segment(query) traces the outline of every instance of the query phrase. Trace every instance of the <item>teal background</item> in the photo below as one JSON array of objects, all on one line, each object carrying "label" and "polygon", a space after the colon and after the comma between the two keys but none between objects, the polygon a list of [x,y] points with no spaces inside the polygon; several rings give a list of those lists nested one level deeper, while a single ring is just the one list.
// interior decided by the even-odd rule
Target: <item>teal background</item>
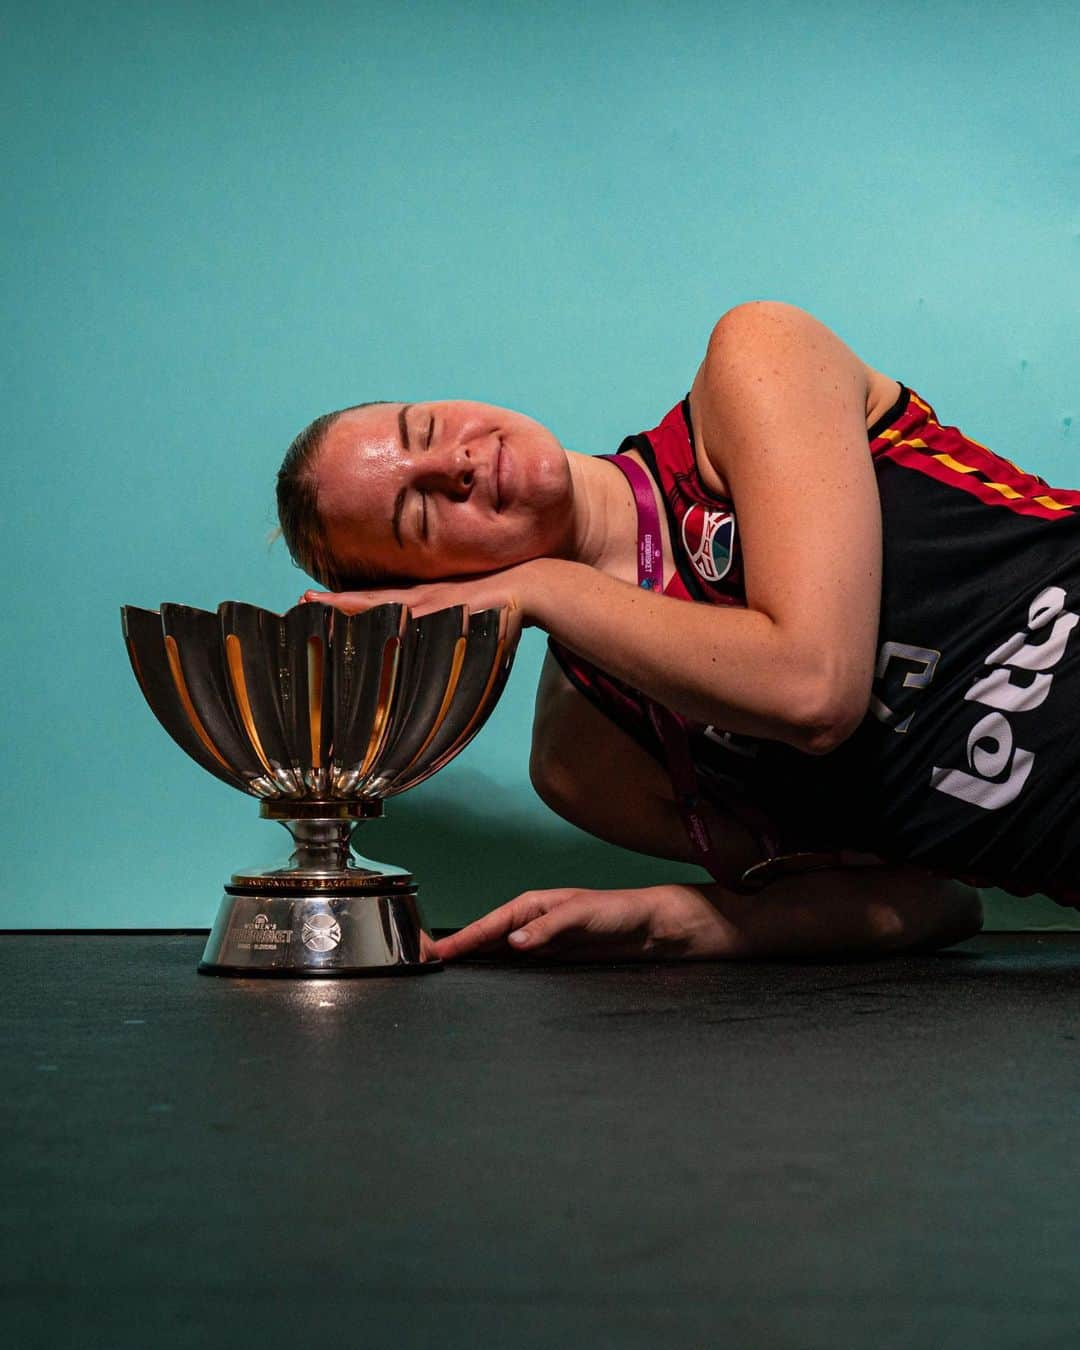
[{"label": "teal background", "polygon": [[[716,318],[747,298],[787,299],[829,323],[867,362],[915,387],[943,418],[1059,485],[1077,486],[1080,149],[1075,90],[1080,10],[1060,3],[788,3],[310,4],[48,3],[2,9],[3,294],[6,445],[3,927],[209,926],[227,873],[280,852],[286,835],[177,751],[141,701],[121,642],[118,606],[176,600],[212,608],[224,597],[287,608],[305,585],[280,543],[269,547],[274,475],[290,437],[317,412],[364,399],[471,397],[515,407],[545,421],[568,447],[597,453],[655,422],[687,390]],[[364,852],[413,867],[432,924],[457,924],[531,886],[640,884],[702,873],[605,847],[559,821],[533,796],[527,777],[529,723],[544,637],[527,633],[508,691],[487,727],[458,761],[362,830]],[[1075,915],[1051,903],[992,900],[991,925],[1070,923]]]}]

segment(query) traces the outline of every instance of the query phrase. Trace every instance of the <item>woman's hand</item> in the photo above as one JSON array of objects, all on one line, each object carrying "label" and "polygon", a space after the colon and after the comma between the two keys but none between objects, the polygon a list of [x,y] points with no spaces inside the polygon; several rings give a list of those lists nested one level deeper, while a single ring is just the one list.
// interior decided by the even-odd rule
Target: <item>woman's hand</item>
[{"label": "woman's hand", "polygon": [[971,938],[982,928],[982,910],[978,891],[957,881],[935,877],[923,869],[903,863],[882,868],[837,868],[779,878],[754,897],[734,893],[714,883],[665,885],[612,891],[569,889],[527,892],[432,946],[434,954],[445,960],[480,953],[533,956],[545,960],[754,959],[804,960],[877,959],[903,951],[930,951]]},{"label": "woman's hand", "polygon": [[361,612],[386,603],[400,603],[408,606],[416,618],[452,606],[465,605],[470,613],[499,608],[506,609],[518,633],[522,625],[530,626],[537,611],[544,574],[542,566],[544,559],[533,559],[496,572],[446,581],[421,581],[409,586],[334,593],[310,589],[301,596],[300,603],[321,602],[349,614]]},{"label": "woman's hand", "polygon": [[446,960],[479,953],[509,955],[520,953],[548,960],[585,960],[710,959],[724,955],[725,923],[697,886],[673,884],[649,887],[608,890],[569,888],[526,892],[446,938],[434,943],[435,954]]}]

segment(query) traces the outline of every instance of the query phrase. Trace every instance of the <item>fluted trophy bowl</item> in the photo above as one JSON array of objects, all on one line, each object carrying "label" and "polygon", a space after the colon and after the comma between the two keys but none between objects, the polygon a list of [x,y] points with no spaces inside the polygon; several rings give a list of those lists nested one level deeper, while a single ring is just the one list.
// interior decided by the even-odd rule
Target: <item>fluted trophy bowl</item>
[{"label": "fluted trophy bowl", "polygon": [[490,715],[509,675],[520,629],[506,608],[470,614],[466,606],[454,606],[418,618],[398,602],[349,616],[320,603],[302,604],[283,614],[228,600],[215,613],[177,604],[162,604],[159,611],[122,607],[123,632],[134,673],[152,711],[176,743],[212,775],[260,800],[261,815],[286,825],[295,849],[283,863],[232,874],[198,969],[207,974],[325,976],[423,972],[440,968],[418,906],[416,881],[405,869],[358,855],[351,843],[359,822],[383,814],[382,802],[430,778],[468,744]]}]

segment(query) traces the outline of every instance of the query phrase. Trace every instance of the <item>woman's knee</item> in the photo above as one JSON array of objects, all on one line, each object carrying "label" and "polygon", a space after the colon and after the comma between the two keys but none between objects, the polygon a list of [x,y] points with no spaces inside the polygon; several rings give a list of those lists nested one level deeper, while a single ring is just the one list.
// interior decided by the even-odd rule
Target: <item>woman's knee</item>
[{"label": "woman's knee", "polygon": [[604,841],[651,856],[690,862],[694,856],[667,781],[660,780],[665,792],[656,792],[654,783],[643,783],[639,777],[616,774],[606,777],[583,771],[581,767],[534,755],[530,762],[530,777],[535,791],[548,808],[572,825]]}]

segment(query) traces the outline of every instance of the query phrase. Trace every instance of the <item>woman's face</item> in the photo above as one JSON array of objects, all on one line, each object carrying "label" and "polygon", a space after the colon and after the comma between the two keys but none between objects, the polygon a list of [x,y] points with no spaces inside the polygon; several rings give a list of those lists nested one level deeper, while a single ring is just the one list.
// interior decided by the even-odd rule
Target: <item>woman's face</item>
[{"label": "woman's face", "polygon": [[572,524],[572,487],[567,452],[544,426],[523,414],[479,402],[454,400],[373,406],[344,412],[332,424],[315,461],[319,509],[330,550],[342,573],[357,565],[378,565],[394,576],[421,579],[461,576],[498,570],[535,557],[557,553],[568,539]]}]

